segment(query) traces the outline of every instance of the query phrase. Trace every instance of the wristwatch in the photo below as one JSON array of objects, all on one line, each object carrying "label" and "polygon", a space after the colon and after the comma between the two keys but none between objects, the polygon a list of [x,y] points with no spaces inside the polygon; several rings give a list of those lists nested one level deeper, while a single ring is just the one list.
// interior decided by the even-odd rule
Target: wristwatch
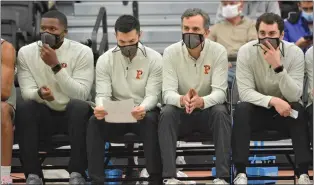
[{"label": "wristwatch", "polygon": [[40,87],[37,91],[38,94],[41,99],[43,99],[42,92],[41,94],[41,89]]},{"label": "wristwatch", "polygon": [[62,67],[60,63],[59,62],[57,65],[51,68],[55,75],[56,74],[62,69]]},{"label": "wristwatch", "polygon": [[275,73],[279,73],[283,71],[284,68],[282,64],[281,66],[274,68]]}]

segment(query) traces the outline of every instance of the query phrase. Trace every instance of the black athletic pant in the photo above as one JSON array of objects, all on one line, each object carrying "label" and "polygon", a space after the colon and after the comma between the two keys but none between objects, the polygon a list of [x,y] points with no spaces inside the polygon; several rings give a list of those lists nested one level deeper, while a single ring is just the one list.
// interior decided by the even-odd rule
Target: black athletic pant
[{"label": "black athletic pant", "polygon": [[171,105],[167,105],[163,107],[160,117],[159,130],[159,141],[161,150],[161,154],[163,166],[163,178],[176,178],[176,150],[178,137],[188,135],[194,132],[194,131],[206,134],[212,134],[214,139],[215,149],[217,178],[229,179],[230,174],[231,130],[231,118],[228,112],[226,105],[216,105],[203,110],[194,110],[192,114],[186,114],[184,109]]},{"label": "black athletic pant", "polygon": [[65,134],[69,136],[71,148],[70,160],[68,169],[69,173],[76,172],[80,173],[84,176],[87,165],[86,142],[86,125],[92,113],[90,106],[86,102],[72,99],[68,104],[65,111],[54,111],[45,105],[31,100],[18,102],[16,114],[16,127],[18,134],[21,159],[22,159],[24,171],[26,177],[30,174],[35,174],[41,176],[42,172],[38,154],[40,145],[48,149],[52,146],[51,137],[57,134]]},{"label": "black athletic pant", "polygon": [[[307,122],[305,118],[305,113],[304,108],[301,104],[297,103],[290,103],[291,107],[298,112],[298,118],[296,119],[289,117],[284,117],[280,116],[274,108],[268,109],[245,102],[237,104],[235,111],[233,128],[232,135],[232,145],[233,161],[235,164],[238,173],[245,173],[245,168],[248,162],[250,141],[252,132],[256,132],[264,130],[277,130],[285,133],[291,137],[294,150],[296,158],[296,162],[299,166],[300,174],[307,173],[307,168],[311,161],[310,147],[309,143],[308,130],[308,126]],[[303,165],[303,169],[301,168]]]},{"label": "black athletic pant", "polygon": [[137,135],[139,135],[143,142],[144,154],[146,161],[146,167],[150,177],[149,181],[154,182],[157,184],[161,184],[161,167],[160,150],[159,148],[157,131],[158,125],[159,109],[155,109],[155,110],[147,112],[143,120],[141,120],[136,123],[107,123],[103,120],[98,120],[93,115],[89,121],[87,135],[87,143],[88,163],[88,167],[89,175],[92,179],[93,183],[104,185],[104,158],[105,156],[104,151],[105,141],[110,141],[125,135],[127,133],[134,133]]}]

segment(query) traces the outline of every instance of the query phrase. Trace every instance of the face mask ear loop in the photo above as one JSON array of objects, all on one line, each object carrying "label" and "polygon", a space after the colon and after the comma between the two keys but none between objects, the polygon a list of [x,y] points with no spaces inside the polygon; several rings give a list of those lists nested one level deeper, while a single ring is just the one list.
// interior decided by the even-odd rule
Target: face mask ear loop
[{"label": "face mask ear loop", "polygon": [[199,39],[201,43],[201,52],[203,50],[204,46],[205,42],[204,44],[204,40],[203,37],[204,39],[203,35],[199,35]]},{"label": "face mask ear loop", "polygon": [[[281,53],[283,57],[285,56],[284,53],[284,43],[280,41],[279,44],[279,46],[278,46]],[[280,43],[282,43],[282,51],[280,48]]]},{"label": "face mask ear loop", "polygon": [[[137,47],[142,53],[145,57],[148,55],[144,54],[147,52],[145,52],[139,47]],[[144,49],[145,49],[145,48],[144,47]]]},{"label": "face mask ear loop", "polygon": [[261,48],[264,52],[264,55],[267,51],[262,48],[260,43],[256,43],[258,44],[254,44],[253,46],[256,46]]}]

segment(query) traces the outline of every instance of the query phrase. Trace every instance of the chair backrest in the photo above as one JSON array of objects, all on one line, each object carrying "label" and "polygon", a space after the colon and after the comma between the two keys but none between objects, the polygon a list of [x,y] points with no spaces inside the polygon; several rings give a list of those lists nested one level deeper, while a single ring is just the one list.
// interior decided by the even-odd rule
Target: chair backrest
[{"label": "chair backrest", "polygon": [[235,105],[240,101],[238,89],[236,79],[236,78],[235,76],[232,83],[231,94],[231,102],[233,106]]},{"label": "chair backrest", "polygon": [[231,111],[230,111],[231,113],[232,118],[233,116],[233,115],[235,108],[236,104],[240,101],[238,90],[236,81],[236,77],[233,78],[232,86],[230,92],[230,100],[231,104],[230,107]]},{"label": "chair backrest", "polygon": [[307,105],[309,96],[308,91],[309,81],[307,75],[305,75],[304,80],[303,91],[302,100],[304,104],[305,107]]},{"label": "chair backrest", "polygon": [[27,32],[30,35],[32,35],[34,27],[34,17],[33,12],[34,2],[30,1],[1,1],[1,19],[14,19],[17,25],[17,28]]}]

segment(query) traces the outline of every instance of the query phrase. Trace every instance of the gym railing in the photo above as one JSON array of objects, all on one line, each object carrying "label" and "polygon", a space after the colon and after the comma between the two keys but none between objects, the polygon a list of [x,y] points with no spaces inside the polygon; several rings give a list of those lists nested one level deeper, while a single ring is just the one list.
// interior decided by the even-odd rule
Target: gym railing
[{"label": "gym railing", "polygon": [[139,18],[139,9],[138,2],[137,1],[133,1],[132,4],[133,16],[137,18],[138,20]]},{"label": "gym railing", "polygon": [[[94,54],[94,58],[95,62],[95,65],[98,58],[98,57],[106,51],[107,51],[109,47],[108,34],[107,14],[105,7],[101,7],[97,16],[96,22],[93,29],[92,34],[92,45],[91,43],[92,50]],[[98,31],[102,22],[102,36],[101,41],[99,47],[99,49],[97,49],[97,43]]]}]

